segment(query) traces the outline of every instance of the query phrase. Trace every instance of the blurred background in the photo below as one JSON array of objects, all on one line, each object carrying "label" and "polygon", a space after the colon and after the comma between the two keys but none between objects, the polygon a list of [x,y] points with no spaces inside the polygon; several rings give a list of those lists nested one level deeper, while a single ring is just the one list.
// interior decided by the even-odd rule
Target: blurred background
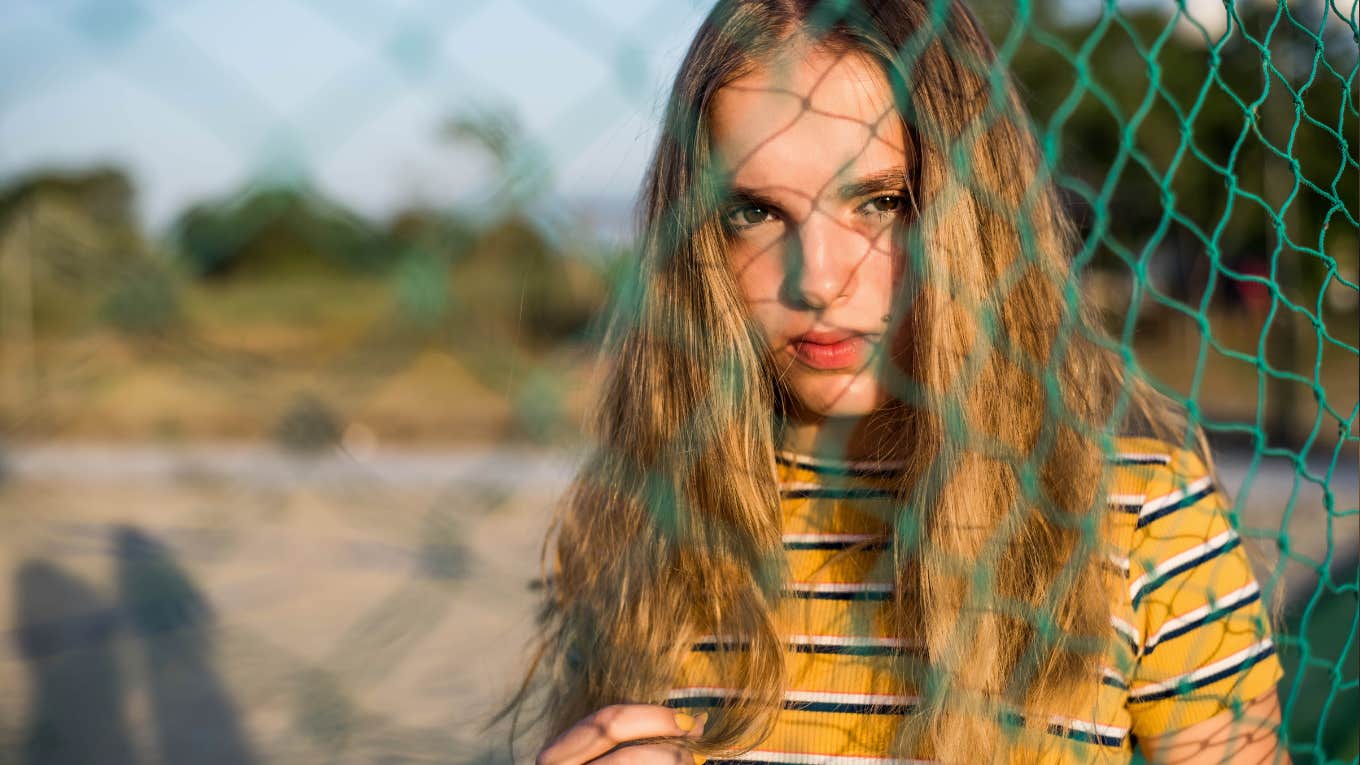
[{"label": "blurred background", "polygon": [[[483,725],[518,683],[538,595],[540,545],[556,498],[589,443],[582,430],[606,304],[632,254],[631,205],[655,136],[664,90],[709,2],[596,0],[236,0],[6,0],[0,19],[0,636],[0,763],[498,763],[533,759],[507,749],[504,726]],[[1261,579],[1279,606],[1287,679],[1280,685],[1295,762],[1357,761],[1357,461],[1358,317],[1356,3],[1336,0],[1214,2],[1047,0],[1013,2],[973,3],[1018,80],[1087,245],[1077,258],[1086,286],[1137,369],[1186,403],[1208,430]]]}]

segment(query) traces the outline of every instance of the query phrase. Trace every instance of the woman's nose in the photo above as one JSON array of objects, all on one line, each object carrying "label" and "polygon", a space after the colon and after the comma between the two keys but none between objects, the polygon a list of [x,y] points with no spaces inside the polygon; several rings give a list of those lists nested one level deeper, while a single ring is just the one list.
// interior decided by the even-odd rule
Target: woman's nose
[{"label": "woman's nose", "polygon": [[[800,224],[792,228],[786,248],[785,293],[790,302],[797,306],[813,310],[823,310],[852,292],[855,271],[854,264],[856,252],[856,235],[832,217],[814,209]],[[861,241],[861,250],[868,243]]]}]

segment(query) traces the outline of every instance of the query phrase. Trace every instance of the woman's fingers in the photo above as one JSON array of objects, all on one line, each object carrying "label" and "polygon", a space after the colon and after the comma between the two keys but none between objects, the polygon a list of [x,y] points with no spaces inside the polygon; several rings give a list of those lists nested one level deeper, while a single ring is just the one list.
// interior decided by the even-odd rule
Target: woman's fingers
[{"label": "woman's fingers", "polygon": [[[535,765],[581,765],[605,754],[621,743],[656,737],[696,736],[701,732],[706,715],[697,718],[664,706],[639,704],[620,704],[604,707],[580,721],[563,733],[539,754]],[[627,751],[646,747],[630,747]]]},{"label": "woman's fingers", "polygon": [[703,758],[681,747],[667,744],[651,744],[625,748],[592,761],[590,765],[694,765],[705,762]]}]

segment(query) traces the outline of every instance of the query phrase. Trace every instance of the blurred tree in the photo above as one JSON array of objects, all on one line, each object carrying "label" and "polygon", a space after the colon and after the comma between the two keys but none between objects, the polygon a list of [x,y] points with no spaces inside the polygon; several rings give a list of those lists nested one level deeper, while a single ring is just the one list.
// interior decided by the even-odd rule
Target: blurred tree
[{"label": "blurred tree", "polygon": [[[1305,249],[1345,263],[1355,263],[1355,211],[1344,206],[1358,197],[1355,146],[1356,110],[1348,80],[1355,70],[1356,44],[1340,17],[1325,21],[1330,6],[1318,1],[1283,4],[1245,0],[1231,5],[1235,13],[1222,30],[1200,27],[1155,8],[1104,10],[1090,21],[1076,22],[1058,12],[1057,0],[1031,2],[1032,23],[1010,63],[1085,234],[1098,237],[1096,266],[1146,258],[1156,286],[1181,302],[1196,300],[1211,274],[1210,251],[1217,251],[1220,265],[1257,271],[1280,240],[1278,227],[1289,234],[1281,261],[1298,270],[1299,278],[1281,281],[1293,299],[1312,306],[1330,266]],[[988,6],[982,17],[999,43],[1015,28],[1015,7]]]},{"label": "blurred tree", "polygon": [[194,273],[211,278],[270,277],[309,275],[342,275],[380,272],[392,264],[390,243],[363,218],[311,190],[297,187],[251,187],[225,200],[201,203],[190,208],[174,223],[174,236],[181,254]]},{"label": "blurred tree", "polygon": [[451,304],[447,275],[450,264],[466,255],[476,243],[477,232],[473,223],[460,214],[425,208],[414,208],[399,212],[388,224],[386,235],[393,245],[401,262],[394,273],[398,303],[404,317],[419,325],[429,325],[446,317],[450,310],[458,310],[458,306]]},{"label": "blurred tree", "polygon": [[[1181,3],[1169,8],[1103,5],[1089,21],[1074,21],[1056,12],[1058,0],[1037,0],[1028,30],[1013,17],[1024,8],[990,8],[987,22],[998,40],[1023,30],[1010,63],[1086,239],[1092,264],[1124,278],[1104,281],[1105,289],[1130,293],[1135,277],[1153,294],[1137,308],[1139,321],[1171,319],[1177,311],[1198,314],[1205,291],[1240,320],[1263,323],[1273,306],[1280,310],[1260,336],[1271,368],[1307,372],[1324,352],[1324,333],[1311,328],[1329,311],[1331,333],[1352,334],[1355,304],[1330,293],[1355,293],[1357,213],[1356,107],[1352,88],[1357,58],[1354,23],[1324,1],[1237,0],[1217,9],[1213,3]],[[1290,443],[1302,398],[1318,395],[1312,388],[1271,374],[1263,415],[1271,442]],[[1105,304],[1118,306],[1128,295],[1097,298]],[[1298,307],[1291,310],[1276,300],[1279,295]],[[1128,317],[1121,312],[1110,317],[1121,324]]]},{"label": "blurred tree", "polygon": [[109,166],[97,166],[84,171],[66,172],[43,170],[24,176],[0,191],[0,218],[8,216],[22,201],[35,197],[50,197],[59,198],[83,210],[90,220],[102,226],[133,232],[137,230],[134,209],[134,192],[132,183],[123,169]]},{"label": "blurred tree", "polygon": [[552,246],[534,222],[520,214],[510,214],[482,229],[469,252],[455,260],[450,270],[451,290],[464,325],[483,338],[514,341],[531,347],[558,343],[579,336],[603,303],[603,290],[597,273],[581,260],[568,256]]},{"label": "blurred tree", "polygon": [[23,247],[33,256],[34,281],[68,288],[102,284],[125,263],[147,256],[149,250],[134,213],[132,183],[121,169],[100,166],[91,170],[73,172],[39,171],[21,178],[0,191],[0,232],[23,227]]},{"label": "blurred tree", "polygon": [[[7,298],[26,304],[33,326],[66,326],[93,318],[113,318],[118,328],[146,331],[165,326],[178,317],[173,274],[143,233],[135,212],[133,184],[123,170],[112,167],[100,167],[76,172],[39,171],[22,177],[0,191],[0,251],[7,262],[0,271],[0,288]],[[122,291],[152,283],[156,302],[152,310],[138,313]],[[151,293],[140,290],[133,302]],[[137,319],[122,323],[135,313]]]},{"label": "blurred tree", "polygon": [[484,151],[494,162],[499,176],[487,222],[479,227],[469,249],[456,255],[450,268],[451,291],[463,325],[483,338],[514,341],[528,347],[550,345],[578,337],[603,305],[604,293],[602,275],[562,244],[570,238],[535,213],[539,206],[533,203],[548,189],[547,169],[551,166],[521,130],[512,115],[498,110],[482,110],[450,119],[443,130],[451,140],[468,142]]}]

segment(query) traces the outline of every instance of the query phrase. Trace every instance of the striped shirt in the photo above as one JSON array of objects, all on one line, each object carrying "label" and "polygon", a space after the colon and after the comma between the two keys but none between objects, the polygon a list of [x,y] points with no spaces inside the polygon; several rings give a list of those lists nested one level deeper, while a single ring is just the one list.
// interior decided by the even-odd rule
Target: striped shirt
[{"label": "striped shirt", "polygon": [[[1060,743],[1054,762],[1129,761],[1134,736],[1154,736],[1182,729],[1270,691],[1281,676],[1258,588],[1221,496],[1197,457],[1150,439],[1120,439],[1108,498],[1107,551],[1111,563],[1112,647],[1103,664],[1094,709],[1049,721],[1046,744]],[[892,498],[886,487],[894,464],[836,462],[785,453],[778,460],[784,539],[790,577],[776,622],[786,640],[786,695],[773,732],[752,751],[732,761],[750,763],[869,765],[898,762],[885,755],[902,715],[912,714],[918,700],[910,688],[899,688],[889,667],[905,653],[918,650],[885,629],[884,609],[894,590],[886,511]],[[721,652],[742,647],[721,635],[706,635],[692,645],[666,703],[695,713],[721,704],[741,691],[722,685]]]}]

